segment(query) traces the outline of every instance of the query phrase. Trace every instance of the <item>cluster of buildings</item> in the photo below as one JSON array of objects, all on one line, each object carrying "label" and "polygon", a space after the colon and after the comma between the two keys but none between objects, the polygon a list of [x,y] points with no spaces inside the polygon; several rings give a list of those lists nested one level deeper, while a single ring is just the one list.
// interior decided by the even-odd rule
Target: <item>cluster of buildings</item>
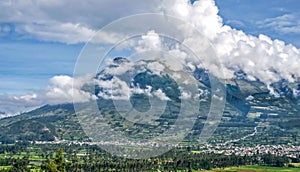
[{"label": "cluster of buildings", "polygon": [[219,145],[215,146],[211,145],[206,145],[202,147],[203,151],[201,152],[212,153],[230,155],[236,155],[243,156],[247,155],[250,156],[256,154],[270,154],[278,156],[286,156],[295,158],[299,158],[300,156],[300,146],[288,145],[258,145],[254,147],[240,146],[236,146],[232,144],[233,145]]}]

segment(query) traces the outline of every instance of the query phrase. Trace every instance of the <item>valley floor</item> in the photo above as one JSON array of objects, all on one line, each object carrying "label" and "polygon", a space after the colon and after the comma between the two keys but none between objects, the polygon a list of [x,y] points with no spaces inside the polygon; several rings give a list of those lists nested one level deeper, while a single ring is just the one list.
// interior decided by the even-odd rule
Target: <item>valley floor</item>
[{"label": "valley floor", "polygon": [[[136,160],[117,157],[109,154],[98,147],[99,146],[84,144],[80,145],[72,144],[43,144],[21,143],[14,144],[0,144],[0,171],[13,172],[24,171],[40,172],[45,170],[50,162],[54,162],[57,158],[66,162],[64,168],[68,171],[97,171],[144,171],[148,172],[167,171],[185,172],[189,171],[198,172],[274,172],[300,172],[300,158],[299,156],[295,158],[277,154],[277,155],[268,154],[238,155],[234,154],[226,155],[223,153],[204,152],[199,149],[199,147],[186,147],[176,148],[160,156],[146,159]],[[60,149],[62,150],[61,157],[57,156]],[[262,164],[260,165],[249,165],[251,164]]]},{"label": "valley floor", "polygon": [[[201,172],[298,172],[300,171],[300,168],[284,167],[276,167],[264,166],[254,165],[250,165],[248,166],[233,167],[229,167],[222,169],[218,168],[211,170],[201,171]],[[200,172],[199,170],[195,172]]]}]

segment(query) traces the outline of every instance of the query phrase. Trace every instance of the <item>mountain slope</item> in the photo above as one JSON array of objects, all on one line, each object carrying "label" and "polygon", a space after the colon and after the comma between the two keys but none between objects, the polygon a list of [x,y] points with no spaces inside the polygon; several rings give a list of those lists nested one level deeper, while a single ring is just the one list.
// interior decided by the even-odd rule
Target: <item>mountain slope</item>
[{"label": "mountain slope", "polygon": [[[128,137],[139,138],[152,138],[172,127],[177,118],[177,115],[180,110],[181,96],[178,83],[169,75],[155,72],[148,67],[150,63],[156,63],[156,61],[144,61],[132,66],[132,70],[114,75],[110,73],[119,67],[128,67],[130,61],[124,58],[115,58],[113,64],[101,72],[96,76],[95,80],[102,83],[96,85],[96,90],[90,91],[95,93],[98,98],[97,102],[103,116],[115,130],[121,132]],[[250,144],[285,144],[290,143],[300,145],[300,140],[299,99],[296,94],[299,89],[299,83],[290,84],[283,81],[271,84],[269,87],[263,83],[258,81],[249,81],[240,76],[234,79],[226,81],[226,105],[221,122],[213,136],[209,141],[212,143],[220,143],[252,133],[255,127],[258,131],[255,137],[243,141]],[[60,105],[47,105],[27,113],[21,115],[8,118],[0,119],[0,141],[6,143],[13,142],[17,140],[35,141],[74,140],[78,141],[89,140],[82,129],[74,111],[73,104],[62,104]],[[112,100],[108,98],[106,94],[113,93],[115,97],[122,98],[124,92],[110,92],[111,85],[105,87],[104,83],[114,83],[119,78],[126,81],[131,95],[129,100],[135,109],[142,114],[151,108],[149,97],[158,97],[168,100],[167,107],[163,113],[157,114],[159,118],[155,119],[139,115],[134,116],[135,120],[140,121],[150,118],[150,124],[137,124],[129,121],[120,114],[116,108]],[[206,121],[211,102],[210,84],[210,80],[206,71],[202,69],[196,69],[193,74],[194,78],[199,81],[197,86],[202,92],[200,97],[201,101],[197,118],[193,131],[186,139],[193,141],[198,138]],[[140,71],[133,79],[126,75],[133,75],[133,70]],[[270,95],[270,87],[272,87],[273,91],[281,96]],[[85,85],[85,90],[90,90],[95,86]]]}]

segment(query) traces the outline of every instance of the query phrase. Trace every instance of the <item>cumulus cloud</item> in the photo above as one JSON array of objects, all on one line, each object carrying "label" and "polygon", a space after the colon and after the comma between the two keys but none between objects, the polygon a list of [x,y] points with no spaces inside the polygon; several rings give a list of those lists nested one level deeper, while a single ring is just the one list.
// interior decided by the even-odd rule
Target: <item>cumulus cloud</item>
[{"label": "cumulus cloud", "polygon": [[294,97],[297,98],[299,97],[300,93],[300,91],[296,89],[293,88],[292,91]]},{"label": "cumulus cloud", "polygon": [[153,74],[160,75],[162,71],[164,71],[165,68],[166,67],[158,62],[151,62],[147,64],[147,67]]},{"label": "cumulus cloud", "polygon": [[120,100],[129,100],[131,95],[131,90],[125,81],[123,81],[117,77],[115,76],[110,80],[98,80],[96,84],[102,89],[98,95],[99,96],[105,99]]},{"label": "cumulus cloud", "polygon": [[130,100],[130,97],[134,94],[143,94],[149,97],[155,97],[163,101],[170,100],[170,98],[166,96],[166,95],[161,89],[153,90],[151,86],[147,85],[144,89],[139,86],[140,85],[135,86],[131,86],[127,83],[116,76],[109,80],[96,80],[96,85],[98,85],[101,89],[101,90],[98,94],[98,96],[104,98],[104,99],[119,100]]},{"label": "cumulus cloud", "polygon": [[63,75],[61,76],[56,76],[50,79],[50,85],[46,90],[45,97],[50,99],[46,102],[51,104],[68,103],[72,102],[76,103],[79,103],[86,102],[90,100],[95,100],[96,96],[90,93],[83,90],[82,89],[85,84],[90,84],[93,82],[92,77],[88,76],[77,78],[75,79],[69,76],[65,76]]},{"label": "cumulus cloud", "polygon": [[[183,65],[190,67],[193,71],[193,66],[197,66],[202,68],[206,68],[210,73],[220,78],[226,79],[230,79],[234,78],[236,72],[241,71],[246,74],[246,79],[253,81],[259,80],[267,85],[277,82],[283,79],[293,83],[300,78],[300,51],[293,45],[288,45],[284,42],[277,39],[273,40],[266,35],[260,34],[258,37],[247,34],[240,30],[235,29],[228,25],[224,24],[218,13],[219,11],[214,0],[199,0],[191,4],[189,0],[182,0],[168,1],[163,1],[159,8],[161,12],[181,19],[191,24],[208,39],[215,51],[215,56],[211,54],[206,54],[203,47],[210,44],[205,42],[200,38],[190,33],[190,27],[179,26],[185,38],[183,43],[193,50],[200,58],[201,64],[197,61],[191,62],[190,56],[183,51],[178,47],[169,47],[166,49],[162,38],[155,30],[151,30],[138,41],[138,47],[135,51],[161,49],[171,56],[171,58],[160,59],[174,71],[183,70]],[[283,26],[287,23],[290,27],[291,21],[296,18],[291,15],[285,15],[274,20],[268,20],[268,27],[275,27],[279,24],[274,23],[275,21],[282,20],[279,25]],[[273,93],[272,88],[268,87],[271,93]]]},{"label": "cumulus cloud", "polygon": [[148,96],[152,96],[151,92],[152,90],[152,86],[147,85],[145,89],[140,88],[139,84],[137,87],[135,87],[131,88],[131,92],[134,94],[144,94]]},{"label": "cumulus cloud", "polygon": [[0,111],[5,113],[4,114],[3,116],[11,116],[18,113],[34,109],[42,104],[42,102],[39,98],[37,94],[28,94],[26,95],[17,96],[9,95],[1,95],[0,98]]},{"label": "cumulus cloud", "polygon": [[[261,34],[258,37],[247,34],[240,30],[235,29],[223,23],[222,19],[218,14],[219,11],[214,0],[199,0],[191,4],[189,0],[176,0],[174,1],[164,1],[160,7],[161,11],[166,14],[174,16],[183,20],[193,25],[201,33],[207,38],[210,43],[204,41],[200,38],[190,33],[190,27],[179,26],[185,37],[183,43],[193,50],[200,58],[201,64],[196,60],[192,62],[189,55],[178,47],[165,47],[164,41],[156,31],[151,29],[147,34],[142,36],[138,44],[137,52],[144,50],[155,50],[160,49],[166,52],[171,58],[164,57],[162,60],[171,69],[175,71],[182,70],[184,65],[194,70],[195,65],[208,70],[212,74],[220,78],[227,79],[231,79],[235,77],[235,73],[242,70],[246,75],[246,79],[253,81],[259,80],[267,85],[272,95],[277,96],[276,92],[268,85],[283,79],[293,83],[300,78],[300,70],[298,67],[300,64],[300,52],[294,45],[287,45],[282,41],[276,39],[272,40],[268,36]],[[215,51],[215,55],[209,54],[205,54],[205,46],[211,44]],[[284,16],[275,20],[292,20],[295,16]],[[268,20],[270,28],[276,25],[272,20]],[[285,27],[286,21],[279,24]]]},{"label": "cumulus cloud", "polygon": [[218,32],[220,32],[220,30],[222,26],[222,20],[220,16],[218,14],[218,8],[215,4],[215,0],[205,0],[195,1],[192,5],[189,0],[176,0],[174,1],[167,1],[163,3],[165,13],[182,19],[192,24],[193,25],[206,36],[210,38],[211,38],[215,37]]},{"label": "cumulus cloud", "polygon": [[248,98],[247,96],[245,100],[250,101],[254,100],[254,97],[251,95],[248,96]]},{"label": "cumulus cloud", "polygon": [[157,51],[161,50],[161,41],[160,37],[155,31],[151,30],[146,35],[142,35],[140,40],[138,42],[138,47],[137,45],[136,50],[139,54],[139,52],[148,51],[154,50]]},{"label": "cumulus cloud", "polygon": [[49,81],[49,85],[46,89],[39,92],[40,93],[35,93],[17,96],[9,95],[2,95],[0,99],[0,111],[3,111],[7,113],[14,114],[20,112],[28,111],[40,106],[47,104],[52,104],[71,103],[75,102],[76,103],[86,102],[90,100],[95,100],[97,97],[89,92],[87,92],[82,89],[85,84],[91,84],[93,81],[91,76],[80,77],[75,79],[69,76],[61,75],[52,77]]},{"label": "cumulus cloud", "polygon": [[106,63],[108,67],[104,68],[104,69],[103,73],[107,75],[121,75],[125,73],[130,70],[133,70],[134,63],[130,61],[125,61],[120,64],[116,64],[112,59],[108,59],[106,62]]},{"label": "cumulus cloud", "polygon": [[271,95],[277,98],[280,97],[280,94],[274,90],[274,88],[269,85],[267,85],[268,90],[269,88],[270,94]]},{"label": "cumulus cloud", "polygon": [[190,99],[191,97],[191,93],[189,92],[181,91],[181,95],[180,98],[183,99]]},{"label": "cumulus cloud", "polygon": [[[210,56],[200,56],[203,63],[199,67],[207,68],[211,73],[219,77],[227,79],[235,77],[234,73],[237,71],[242,71],[246,73],[249,80],[259,80],[268,85],[283,79],[293,82],[300,77],[300,70],[298,67],[300,64],[300,53],[298,49],[292,45],[286,45],[283,41],[277,40],[272,40],[267,36],[261,34],[257,37],[249,35],[242,31],[233,28],[227,25],[223,24],[222,20],[218,14],[218,9],[213,0],[203,0],[197,1],[192,4],[187,0],[176,0],[174,4],[167,3],[165,4],[164,12],[171,15],[178,17],[192,24],[204,35],[208,38],[214,48],[216,53],[216,57]],[[199,47],[203,46],[201,41],[193,37],[186,37],[185,43],[199,54],[200,54]],[[282,20],[290,20],[292,16],[284,16]]]},{"label": "cumulus cloud", "polygon": [[153,92],[154,97],[155,96],[161,100],[166,101],[170,100],[171,99],[167,96],[166,95],[161,89],[159,89]]},{"label": "cumulus cloud", "polygon": [[159,62],[155,61],[146,63],[145,61],[140,61],[135,64],[128,60],[124,58],[119,60],[123,62],[121,63],[118,62],[118,60],[108,60],[108,66],[104,67],[103,71],[98,75],[98,79],[95,80],[95,84],[100,87],[100,91],[97,95],[105,99],[120,100],[129,100],[132,95],[137,94],[143,94],[149,97],[156,97],[162,100],[170,100],[161,89],[153,90],[152,86],[146,85],[144,89],[140,87],[139,83],[133,83],[135,78],[127,78],[131,75],[135,76],[136,74],[147,71],[148,74],[155,75],[161,75],[164,71],[166,67]]}]

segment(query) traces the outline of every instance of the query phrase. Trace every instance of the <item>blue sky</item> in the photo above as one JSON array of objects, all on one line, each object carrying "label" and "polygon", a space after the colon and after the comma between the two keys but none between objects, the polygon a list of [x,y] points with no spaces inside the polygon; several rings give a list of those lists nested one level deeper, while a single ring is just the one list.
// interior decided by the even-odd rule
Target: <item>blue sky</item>
[{"label": "blue sky", "polygon": [[[90,1],[88,4],[83,1],[75,1],[65,0],[41,1],[29,0],[25,1],[19,0],[13,1],[5,0],[0,2],[0,78],[1,82],[0,89],[0,95],[19,95],[38,92],[47,87],[50,78],[59,75],[67,75],[72,76],[75,63],[78,56],[86,41],[99,29],[103,26],[121,17],[140,13],[155,12],[159,9],[161,0],[148,0],[144,1],[136,0],[127,1],[119,0],[112,0]],[[273,39],[279,39],[300,48],[300,4],[298,0],[215,0],[219,10],[219,14],[223,19],[224,24],[253,35],[265,34]]]},{"label": "blue sky", "polygon": [[[296,0],[236,0],[216,0],[216,3],[219,8],[220,12],[225,24],[227,24],[235,28],[245,31],[246,33],[254,35],[263,34],[267,35],[273,39],[278,39],[283,40],[287,43],[291,43],[299,48],[300,46],[300,6],[300,2]],[[296,31],[290,32],[285,32],[285,27],[291,27],[294,26]],[[291,19],[280,19],[280,17],[285,15],[289,15]],[[274,25],[267,27],[264,26],[269,22],[273,21]],[[268,22],[266,20],[272,20]],[[284,25],[282,27],[280,23]],[[274,24],[277,22],[277,25]]]},{"label": "blue sky", "polygon": [[22,94],[36,91],[47,86],[49,78],[50,78],[56,75],[72,75],[73,70],[76,59],[83,45],[84,44],[68,45],[60,43],[54,43],[44,42],[33,40],[8,40],[2,39],[0,45],[0,59],[1,57],[0,66],[1,64],[0,73],[0,78],[2,82],[0,86],[0,93],[5,94]]}]

